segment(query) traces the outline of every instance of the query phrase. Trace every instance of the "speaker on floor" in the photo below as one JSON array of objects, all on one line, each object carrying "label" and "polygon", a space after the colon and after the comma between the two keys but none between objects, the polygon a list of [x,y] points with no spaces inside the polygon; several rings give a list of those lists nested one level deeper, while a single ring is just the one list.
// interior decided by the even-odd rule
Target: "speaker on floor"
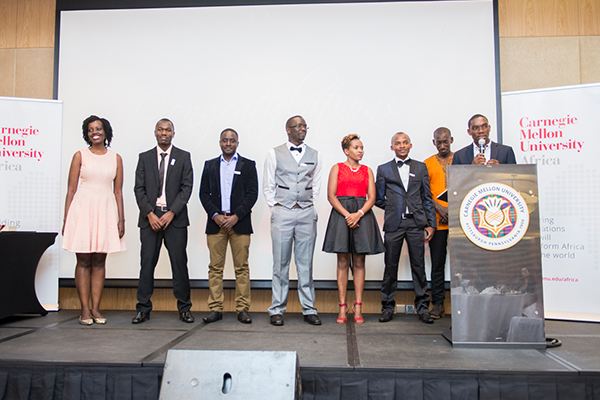
[{"label": "speaker on floor", "polygon": [[297,400],[302,398],[302,393],[297,352],[278,351],[178,350],[168,350],[163,375],[159,399],[163,400],[204,399],[258,400],[267,399]]}]

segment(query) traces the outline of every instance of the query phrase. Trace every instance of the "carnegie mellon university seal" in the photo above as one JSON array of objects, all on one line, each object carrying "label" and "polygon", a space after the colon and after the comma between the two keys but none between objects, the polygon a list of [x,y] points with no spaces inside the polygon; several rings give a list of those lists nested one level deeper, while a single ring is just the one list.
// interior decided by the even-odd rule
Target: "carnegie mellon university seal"
[{"label": "carnegie mellon university seal", "polygon": [[510,186],[498,183],[487,183],[474,188],[464,198],[460,208],[460,223],[466,237],[479,247],[489,250],[504,250],[513,246],[519,242],[526,233],[529,223],[529,212],[526,202],[520,194]]}]

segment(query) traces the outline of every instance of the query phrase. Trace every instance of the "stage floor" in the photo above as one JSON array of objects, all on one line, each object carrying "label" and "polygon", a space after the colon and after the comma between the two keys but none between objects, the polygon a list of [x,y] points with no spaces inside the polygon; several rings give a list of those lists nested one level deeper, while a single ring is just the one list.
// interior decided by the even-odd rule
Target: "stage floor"
[{"label": "stage floor", "polygon": [[585,384],[596,392],[600,374],[600,324],[557,321],[546,321],[546,336],[561,339],[562,347],[544,350],[506,349],[455,349],[440,334],[452,324],[450,316],[439,319],[432,325],[423,324],[413,315],[395,315],[393,320],[387,323],[378,323],[379,315],[366,314],[364,324],[336,324],[336,314],[321,314],[323,326],[311,326],[304,322],[301,314],[286,314],[284,327],[270,326],[267,313],[252,313],[253,323],[248,325],[238,322],[235,313],[225,313],[223,321],[205,325],[200,319],[207,314],[195,312],[196,322],[190,325],[179,321],[177,312],[152,312],[150,320],[138,325],[131,324],[134,311],[103,311],[109,322],[105,325],[80,326],[78,322],[79,311],[50,312],[47,316],[16,316],[0,320],[0,365],[58,365],[150,368],[162,370],[167,350],[172,349],[296,351],[299,358],[304,387],[319,378],[315,371],[334,370],[338,374],[363,372],[398,373],[419,371],[423,373],[480,375],[484,373],[526,376],[531,374],[564,377],[593,376],[595,384]]},{"label": "stage floor", "polygon": [[50,312],[47,316],[16,316],[0,320],[0,360],[4,362],[42,362],[144,365],[164,365],[167,349],[244,350],[292,351],[298,352],[301,367],[416,369],[478,371],[555,371],[600,372],[600,324],[557,321],[546,321],[546,336],[561,339],[563,346],[546,350],[503,349],[455,349],[441,335],[442,331],[450,327],[451,319],[448,315],[430,325],[422,323],[413,315],[395,315],[393,320],[387,323],[378,323],[379,315],[367,314],[363,325],[351,323],[335,324],[336,314],[321,314],[323,326],[311,326],[304,322],[301,314],[286,314],[284,327],[270,326],[267,313],[252,313],[253,323],[248,325],[239,323],[234,313],[225,313],[223,321],[205,325],[200,319],[207,313],[195,313],[196,322],[192,324],[181,323],[176,312],[152,312],[150,320],[138,325],[131,325],[132,311],[103,311],[109,322],[105,325],[79,326],[77,311]]}]

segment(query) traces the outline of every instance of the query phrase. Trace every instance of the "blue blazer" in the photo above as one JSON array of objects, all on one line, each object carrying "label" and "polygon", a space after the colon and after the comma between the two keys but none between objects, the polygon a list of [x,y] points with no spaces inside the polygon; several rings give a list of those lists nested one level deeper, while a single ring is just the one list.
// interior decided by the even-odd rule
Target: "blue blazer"
[{"label": "blue blazer", "polygon": [[411,159],[409,183],[407,191],[403,186],[395,159],[389,162],[378,166],[376,182],[376,206],[385,210],[383,231],[390,232],[397,231],[402,220],[402,215],[408,206],[409,211],[414,214],[414,219],[420,230],[428,226],[437,228],[435,211],[431,194],[427,167],[424,163]]},{"label": "blue blazer", "polygon": [[[512,147],[500,144],[495,142],[491,142],[491,158],[498,160],[500,164],[516,164],[516,158]],[[473,143],[470,143],[469,145],[454,153],[452,165],[471,165],[474,158]]]},{"label": "blue blazer", "polygon": [[[253,233],[251,222],[251,210],[257,200],[258,194],[258,181],[255,161],[243,157],[238,154],[238,159],[235,170],[232,186],[231,197],[230,202],[231,212],[236,214],[239,220],[233,228],[234,232],[238,234],[249,234]],[[215,213],[221,212],[220,163],[220,156],[205,162],[200,185],[200,190],[199,194],[201,203],[208,215],[205,234],[219,234],[220,228],[212,218]]]}]

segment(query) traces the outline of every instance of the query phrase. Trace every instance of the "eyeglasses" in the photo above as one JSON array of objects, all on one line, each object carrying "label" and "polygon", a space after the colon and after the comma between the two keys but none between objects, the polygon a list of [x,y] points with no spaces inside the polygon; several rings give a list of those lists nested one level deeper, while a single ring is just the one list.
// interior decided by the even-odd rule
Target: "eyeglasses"
[{"label": "eyeglasses", "polygon": [[310,128],[305,124],[299,124],[291,126],[288,128],[293,129],[301,129],[303,128],[307,130]]},{"label": "eyeglasses", "polygon": [[483,131],[489,128],[489,124],[482,124],[484,125],[477,126],[473,126],[470,130],[476,132]]}]

